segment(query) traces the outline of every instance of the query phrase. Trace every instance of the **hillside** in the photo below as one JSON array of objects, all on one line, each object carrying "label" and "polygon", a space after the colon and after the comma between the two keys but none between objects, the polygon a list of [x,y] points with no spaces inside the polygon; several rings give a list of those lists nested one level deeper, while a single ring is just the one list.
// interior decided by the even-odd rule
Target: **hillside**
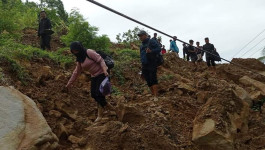
[{"label": "hillside", "polygon": [[[182,150],[217,149],[256,150],[265,148],[265,106],[262,106],[265,98],[265,77],[242,69],[230,64],[224,64],[218,65],[216,75],[208,71],[205,64],[196,71],[193,71],[192,64],[176,57],[170,53],[165,55],[165,64],[159,68],[160,97],[158,102],[152,101],[147,87],[138,74],[140,70],[138,51],[113,49],[110,52],[116,61],[116,66],[112,71],[113,93],[109,101],[116,106],[125,105],[125,114],[122,122],[117,121],[116,116],[104,114],[104,120],[98,123],[93,123],[97,114],[96,104],[90,96],[90,74],[83,73],[74,87],[69,91],[63,90],[74,68],[74,61],[67,48],[61,48],[61,42],[53,41],[56,48],[51,52],[46,52],[30,46],[17,43],[12,45],[5,43],[0,50],[0,86],[13,86],[35,102],[47,121],[52,130],[59,139],[59,149],[63,150],[80,149],[93,149],[97,150],[108,149],[125,149],[129,150],[140,149],[178,149]],[[254,59],[233,59],[234,62],[264,73],[265,65]],[[24,31],[24,37],[22,43],[36,46],[37,42],[29,43],[32,35],[29,31]]]}]

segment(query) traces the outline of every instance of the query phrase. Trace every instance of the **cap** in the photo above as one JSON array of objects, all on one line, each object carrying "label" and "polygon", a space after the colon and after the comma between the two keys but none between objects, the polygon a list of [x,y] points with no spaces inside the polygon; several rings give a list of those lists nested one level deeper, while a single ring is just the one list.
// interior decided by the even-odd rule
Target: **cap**
[{"label": "cap", "polygon": [[140,36],[143,35],[147,35],[147,32],[143,30],[142,30],[136,35]]},{"label": "cap", "polygon": [[173,39],[177,39],[177,36],[173,36]]}]

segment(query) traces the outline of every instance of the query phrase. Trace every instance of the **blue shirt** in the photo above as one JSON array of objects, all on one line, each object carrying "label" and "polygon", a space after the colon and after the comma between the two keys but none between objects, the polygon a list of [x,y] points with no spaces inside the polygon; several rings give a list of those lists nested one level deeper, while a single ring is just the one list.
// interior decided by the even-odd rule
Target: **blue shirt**
[{"label": "blue shirt", "polygon": [[147,39],[143,41],[141,47],[140,45],[140,49],[141,63],[143,64],[147,64],[151,62],[148,62],[146,54],[146,49],[149,48],[152,52],[150,53],[154,53],[159,54],[161,52],[161,48],[156,40],[147,38]]},{"label": "blue shirt", "polygon": [[170,44],[170,49],[175,52],[179,53],[179,48],[177,46],[175,41],[172,41]]}]

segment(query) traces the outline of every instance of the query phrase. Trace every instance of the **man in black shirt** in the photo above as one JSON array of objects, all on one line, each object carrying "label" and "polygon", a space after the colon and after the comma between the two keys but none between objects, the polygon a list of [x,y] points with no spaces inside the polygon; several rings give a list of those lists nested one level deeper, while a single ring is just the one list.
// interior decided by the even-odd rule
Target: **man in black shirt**
[{"label": "man in black shirt", "polygon": [[[214,56],[210,54],[211,52],[212,54],[215,50],[215,48],[213,44],[209,43],[209,38],[207,38],[209,37],[205,38],[205,43],[207,43],[203,46],[203,50],[206,51],[206,59],[208,67],[211,67],[212,65],[214,72],[216,68],[215,67],[216,64],[215,63]],[[208,51],[209,53],[207,53]]]},{"label": "man in black shirt", "polygon": [[41,43],[40,41],[41,47],[44,51],[46,47],[49,51],[51,49],[50,44],[51,36],[49,32],[51,29],[52,28],[50,20],[48,19],[45,11],[41,11],[40,13],[40,17],[41,19],[39,25],[38,33],[38,37],[41,37]]},{"label": "man in black shirt", "polygon": [[190,45],[188,47],[188,51],[190,55],[192,63],[193,63],[196,68],[197,68],[196,62],[198,58],[197,57],[197,53],[193,45],[194,43],[194,41],[192,40],[189,41]]},{"label": "man in black shirt", "polygon": [[183,59],[189,61],[190,57],[188,50],[188,48],[186,44],[183,44]]}]

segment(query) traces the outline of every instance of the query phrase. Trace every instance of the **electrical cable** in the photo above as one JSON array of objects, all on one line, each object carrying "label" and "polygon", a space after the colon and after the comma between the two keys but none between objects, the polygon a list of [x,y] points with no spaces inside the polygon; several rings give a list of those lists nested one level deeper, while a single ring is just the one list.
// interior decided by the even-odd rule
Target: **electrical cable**
[{"label": "electrical cable", "polygon": [[[137,23],[146,27],[155,31],[171,38],[175,38],[174,37],[166,33],[159,30],[148,25],[141,22],[130,17],[115,10],[100,3],[93,0],[87,0],[87,1],[92,3],[98,6],[110,11],[127,19]],[[220,59],[230,63],[231,64],[232,64],[252,72],[255,73],[265,76],[265,75],[261,74],[258,72],[251,69],[238,64],[221,57],[214,54],[210,52],[206,51],[202,49],[197,48],[197,49],[198,49],[206,53],[211,54],[211,55],[216,57],[220,57]],[[175,39],[178,41],[182,43],[186,44],[195,48],[197,47],[194,47],[196,46],[191,45],[188,43],[186,43],[186,42],[179,39]]]},{"label": "electrical cable", "polygon": [[235,54],[232,58],[233,58],[237,55],[251,43],[262,34],[265,30],[265,29],[262,31],[256,36],[248,43]]}]

